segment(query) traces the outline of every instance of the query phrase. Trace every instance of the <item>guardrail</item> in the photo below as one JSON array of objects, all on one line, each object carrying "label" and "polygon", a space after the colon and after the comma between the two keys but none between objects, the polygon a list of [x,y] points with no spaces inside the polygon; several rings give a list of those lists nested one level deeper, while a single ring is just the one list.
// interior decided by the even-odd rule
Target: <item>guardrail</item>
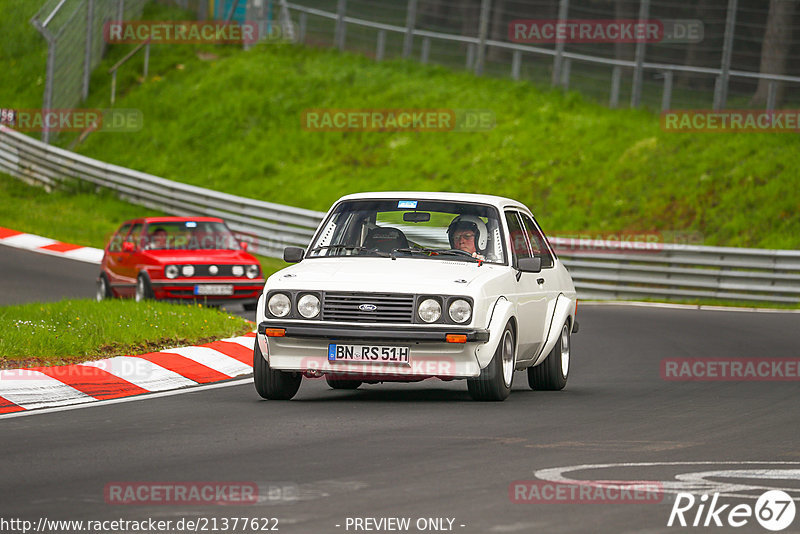
[{"label": "guardrail", "polygon": [[[800,304],[800,251],[754,249],[637,242],[604,242],[600,248],[593,240],[554,237],[549,240],[570,271],[581,298],[721,299],[771,303]],[[29,182],[53,188],[75,181],[85,182],[116,191],[123,199],[146,207],[181,216],[206,215],[224,218],[235,233],[251,243],[254,251],[269,257],[281,257],[284,246],[307,246],[324,213],[231,195],[173,181],[96,160],[49,145],[0,125],[0,171]]]}]

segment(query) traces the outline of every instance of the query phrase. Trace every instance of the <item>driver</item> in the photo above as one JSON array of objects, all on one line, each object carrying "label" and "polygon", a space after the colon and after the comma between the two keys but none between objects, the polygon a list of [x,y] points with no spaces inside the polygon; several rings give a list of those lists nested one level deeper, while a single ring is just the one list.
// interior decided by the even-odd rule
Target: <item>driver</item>
[{"label": "driver", "polygon": [[485,261],[484,255],[488,239],[488,231],[485,223],[475,216],[469,215],[458,215],[450,224],[447,231],[451,247],[456,250],[461,250],[471,254],[471,256],[481,261]]},{"label": "driver", "polygon": [[163,228],[159,227],[154,230],[150,237],[150,248],[157,249],[167,249],[167,231]]}]

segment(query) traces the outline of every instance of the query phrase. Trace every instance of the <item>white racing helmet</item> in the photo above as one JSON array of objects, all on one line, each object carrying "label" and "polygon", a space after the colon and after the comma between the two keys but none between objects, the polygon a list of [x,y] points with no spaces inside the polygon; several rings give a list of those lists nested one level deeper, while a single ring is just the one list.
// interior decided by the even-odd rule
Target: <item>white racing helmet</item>
[{"label": "white racing helmet", "polygon": [[459,228],[471,228],[475,233],[475,243],[477,251],[485,251],[488,240],[488,232],[486,224],[478,217],[473,215],[459,215],[452,220],[448,228],[447,232],[451,248],[455,248],[454,237],[455,230]]}]

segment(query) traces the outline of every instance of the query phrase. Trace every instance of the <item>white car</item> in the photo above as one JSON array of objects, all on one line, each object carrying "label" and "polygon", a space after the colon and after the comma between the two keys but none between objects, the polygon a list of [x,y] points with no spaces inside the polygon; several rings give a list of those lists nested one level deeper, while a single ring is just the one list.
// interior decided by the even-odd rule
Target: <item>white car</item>
[{"label": "white car", "polygon": [[409,382],[435,377],[443,380],[466,379],[470,394],[475,400],[502,401],[509,395],[515,370],[527,369],[529,387],[539,390],[561,390],[567,383],[570,361],[570,334],[578,331],[576,293],[570,275],[554,253],[529,209],[519,202],[495,196],[433,192],[379,192],[348,195],[336,201],[320,225],[308,248],[286,247],[283,259],[295,264],[268,277],[257,307],[257,339],[254,349],[254,383],[259,394],[266,399],[291,399],[297,392],[303,377],[324,377],[333,389],[357,389],[362,383]]}]

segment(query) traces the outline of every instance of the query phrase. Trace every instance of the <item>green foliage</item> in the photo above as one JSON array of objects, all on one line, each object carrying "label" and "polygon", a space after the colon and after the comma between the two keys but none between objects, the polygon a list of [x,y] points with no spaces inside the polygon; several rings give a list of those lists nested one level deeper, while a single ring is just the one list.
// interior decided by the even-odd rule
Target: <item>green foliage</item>
[{"label": "green foliage", "polygon": [[[578,232],[690,231],[703,234],[704,244],[777,248],[800,248],[800,163],[797,136],[786,134],[680,134],[661,131],[658,116],[646,111],[609,109],[586,101],[576,94],[540,90],[528,83],[486,78],[400,60],[377,63],[363,56],[284,45],[269,44],[208,61],[195,56],[161,73],[159,82],[150,80],[131,89],[118,107],[142,109],[145,129],[137,134],[95,133],[78,150],[87,155],[180,181],[248,197],[321,210],[345,193],[375,190],[430,190],[493,193],[518,199],[530,206],[550,235]],[[301,127],[301,113],[309,108],[437,108],[493,110],[498,122],[494,129],[483,132],[308,132]],[[192,48],[174,46],[175,54]]]}]

